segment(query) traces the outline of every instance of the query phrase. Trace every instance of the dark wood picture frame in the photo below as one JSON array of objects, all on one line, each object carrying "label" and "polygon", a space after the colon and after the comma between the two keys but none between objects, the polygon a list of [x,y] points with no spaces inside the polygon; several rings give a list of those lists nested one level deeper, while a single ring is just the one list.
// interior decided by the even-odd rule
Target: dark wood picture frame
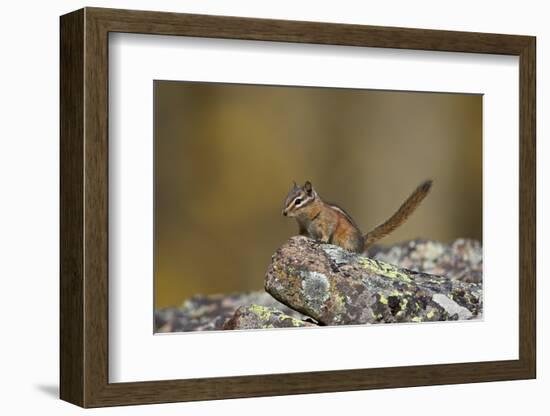
[{"label": "dark wood picture frame", "polygon": [[[90,407],[327,392],[536,378],[536,292],[535,259],[536,239],[535,117],[536,95],[535,84],[536,42],[534,37],[524,36],[336,24],[92,8],[86,8],[62,16],[60,20],[61,111],[60,196],[60,395],[63,400],[85,407]],[[520,139],[518,145],[520,154],[519,217],[519,359],[515,360],[281,374],[126,383],[108,383],[108,58],[108,34],[116,32],[356,46],[511,55],[519,56],[520,76]]]}]

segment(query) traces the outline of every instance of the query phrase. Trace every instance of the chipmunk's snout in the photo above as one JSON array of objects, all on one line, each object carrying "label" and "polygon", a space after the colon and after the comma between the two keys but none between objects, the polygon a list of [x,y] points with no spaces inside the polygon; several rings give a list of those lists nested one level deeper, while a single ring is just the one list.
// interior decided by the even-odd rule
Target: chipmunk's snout
[{"label": "chipmunk's snout", "polygon": [[295,216],[295,212],[292,206],[286,206],[282,211],[283,216],[288,217],[293,217]]}]

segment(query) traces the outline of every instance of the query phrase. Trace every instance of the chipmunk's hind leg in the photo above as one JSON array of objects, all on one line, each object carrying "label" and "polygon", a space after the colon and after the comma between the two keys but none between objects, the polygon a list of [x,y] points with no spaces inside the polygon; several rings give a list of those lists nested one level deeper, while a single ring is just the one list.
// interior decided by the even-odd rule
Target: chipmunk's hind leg
[{"label": "chipmunk's hind leg", "polygon": [[361,235],[360,231],[354,228],[346,227],[341,227],[335,231],[332,239],[333,241],[332,243],[340,246],[349,251],[359,253],[363,252],[364,242],[363,236]]}]

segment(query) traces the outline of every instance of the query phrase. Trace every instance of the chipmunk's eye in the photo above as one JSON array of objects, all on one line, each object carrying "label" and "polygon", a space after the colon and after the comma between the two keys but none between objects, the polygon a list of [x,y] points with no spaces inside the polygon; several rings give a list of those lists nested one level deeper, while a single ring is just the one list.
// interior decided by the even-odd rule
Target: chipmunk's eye
[{"label": "chipmunk's eye", "polygon": [[299,198],[298,197],[295,201],[295,206],[297,206],[301,204],[302,200]]}]

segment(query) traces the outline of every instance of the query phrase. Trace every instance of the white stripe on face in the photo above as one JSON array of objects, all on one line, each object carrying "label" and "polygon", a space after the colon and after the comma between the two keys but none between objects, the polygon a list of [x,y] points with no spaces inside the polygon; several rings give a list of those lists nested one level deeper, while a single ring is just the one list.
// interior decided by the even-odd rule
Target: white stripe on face
[{"label": "white stripe on face", "polygon": [[294,200],[292,205],[296,208],[299,208],[306,205],[310,202],[313,201],[314,197],[312,196],[304,197],[304,195],[297,196]]}]

